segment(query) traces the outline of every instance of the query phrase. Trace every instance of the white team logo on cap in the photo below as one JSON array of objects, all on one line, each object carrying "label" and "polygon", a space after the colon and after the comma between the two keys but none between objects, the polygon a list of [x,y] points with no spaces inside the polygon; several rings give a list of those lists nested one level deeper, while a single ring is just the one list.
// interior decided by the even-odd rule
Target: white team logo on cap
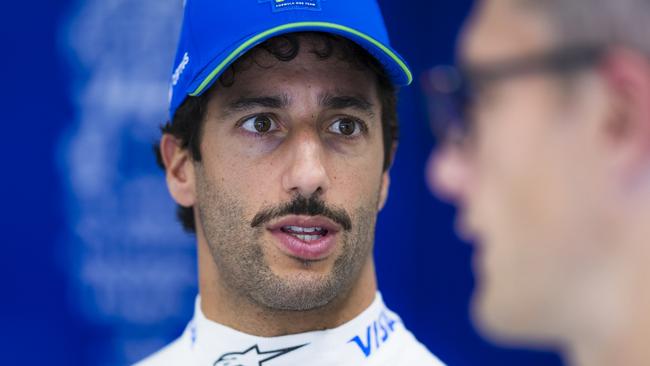
[{"label": "white team logo on cap", "polygon": [[312,10],[319,11],[322,9],[321,4],[321,0],[258,0],[258,3],[264,3],[268,2],[272,3],[272,8],[274,12],[289,10]]},{"label": "white team logo on cap", "polygon": [[189,55],[186,51],[184,54],[181,62],[177,67],[174,72],[172,76],[172,86],[176,86],[182,74],[190,60]]},{"label": "white team logo on cap", "polygon": [[261,366],[268,361],[276,358],[293,351],[306,345],[303,345],[276,350],[261,352],[258,346],[256,345],[243,352],[233,352],[222,355],[212,366]]}]

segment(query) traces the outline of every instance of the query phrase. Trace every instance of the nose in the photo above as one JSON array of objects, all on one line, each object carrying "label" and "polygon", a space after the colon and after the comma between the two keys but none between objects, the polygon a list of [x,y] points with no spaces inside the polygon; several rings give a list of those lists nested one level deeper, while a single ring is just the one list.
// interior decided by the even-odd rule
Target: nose
[{"label": "nose", "polygon": [[298,136],[290,151],[289,163],[282,177],[282,184],[285,191],[293,195],[297,193],[305,197],[310,197],[315,194],[321,194],[327,191],[330,185],[330,180],[323,160],[324,156],[323,147],[318,136],[311,136],[308,132]]},{"label": "nose", "polygon": [[466,197],[471,183],[471,162],[467,152],[460,146],[453,144],[446,144],[446,145],[432,152],[427,165],[427,179],[429,187],[434,194],[438,195],[441,199],[455,203],[462,204]]}]

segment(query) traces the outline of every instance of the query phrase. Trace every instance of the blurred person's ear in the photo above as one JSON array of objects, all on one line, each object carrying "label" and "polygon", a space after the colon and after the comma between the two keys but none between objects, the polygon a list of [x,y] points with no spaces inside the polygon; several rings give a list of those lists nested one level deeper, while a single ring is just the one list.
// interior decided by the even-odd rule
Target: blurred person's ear
[{"label": "blurred person's ear", "polygon": [[186,207],[190,207],[194,205],[196,200],[195,185],[195,175],[193,161],[187,148],[183,148],[180,141],[172,135],[167,133],[162,136],[160,143],[161,156],[165,167],[167,187],[174,200],[180,205]]},{"label": "blurred person's ear", "polygon": [[605,126],[606,139],[611,149],[610,154],[614,168],[624,174],[626,178],[636,180],[639,173],[646,175],[647,173],[639,170],[644,170],[649,167],[650,159],[650,61],[643,55],[637,51],[620,48],[609,52],[600,68],[605,81],[611,103]]}]

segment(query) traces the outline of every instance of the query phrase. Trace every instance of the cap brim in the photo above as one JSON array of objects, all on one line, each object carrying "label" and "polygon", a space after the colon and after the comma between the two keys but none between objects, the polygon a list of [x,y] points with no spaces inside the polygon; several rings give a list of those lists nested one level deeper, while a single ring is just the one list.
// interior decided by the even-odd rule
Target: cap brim
[{"label": "cap brim", "polygon": [[261,43],[278,35],[301,31],[318,31],[336,34],[347,38],[360,45],[379,61],[386,71],[391,81],[396,85],[400,86],[409,85],[413,79],[412,73],[404,60],[388,46],[360,31],[339,24],[326,22],[295,22],[281,25],[261,32],[251,36],[239,43],[231,50],[224,53],[211,62],[195,81],[191,84],[187,93],[192,96],[198,96],[208,89],[221,74],[225,70],[242,55]]}]

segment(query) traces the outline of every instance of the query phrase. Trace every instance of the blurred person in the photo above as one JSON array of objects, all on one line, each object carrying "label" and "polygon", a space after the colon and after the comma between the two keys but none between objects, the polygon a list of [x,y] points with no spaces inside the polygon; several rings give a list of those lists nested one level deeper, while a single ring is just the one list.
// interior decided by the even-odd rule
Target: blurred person
[{"label": "blurred person", "polygon": [[163,135],[157,148],[159,163],[164,167],[169,191],[179,206],[178,215],[185,229],[197,235],[200,295],[196,301],[195,314],[180,338],[139,365],[279,366],[284,365],[442,365],[403,325],[398,315],[387,309],[378,293],[372,252],[377,214],[387,200],[390,167],[397,140],[396,87],[411,83],[411,74],[403,60],[390,48],[380,11],[374,0],[280,1],[238,1],[188,0],[171,84],[170,121],[162,129]]},{"label": "blurred person", "polygon": [[442,134],[439,148],[433,153],[428,170],[432,190],[459,206],[459,234],[475,244],[474,268],[478,281],[472,303],[473,321],[486,336],[502,344],[559,348],[570,364],[582,366],[619,365],[650,365],[650,285],[646,282],[650,275],[650,82],[650,0],[487,0],[478,2],[461,35],[458,69],[436,68],[426,76],[435,131]]}]

